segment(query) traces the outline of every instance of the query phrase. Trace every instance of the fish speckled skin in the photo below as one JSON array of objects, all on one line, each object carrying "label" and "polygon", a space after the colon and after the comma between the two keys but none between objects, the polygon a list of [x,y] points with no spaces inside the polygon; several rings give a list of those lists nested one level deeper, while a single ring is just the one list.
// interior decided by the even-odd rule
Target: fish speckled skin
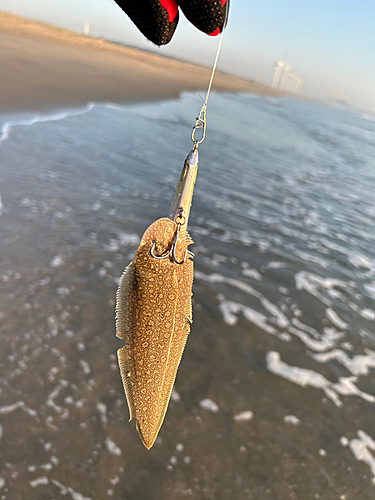
[{"label": "fish speckled skin", "polygon": [[[138,431],[145,446],[150,449],[156,439],[167,409],[176,374],[183,352],[192,321],[192,307],[191,303],[193,276],[193,262],[189,257],[180,265],[170,257],[158,260],[151,256],[150,252],[154,240],[156,244],[154,251],[155,255],[162,255],[170,249],[177,229],[177,223],[164,217],[156,221],[145,231],[132,263],[127,267],[121,279],[117,293],[116,314],[116,322],[117,336],[125,341],[125,346],[118,350],[118,360],[130,413],[130,420],[136,418]],[[176,261],[183,261],[186,249],[192,241],[187,232],[181,229],[176,245]]]}]

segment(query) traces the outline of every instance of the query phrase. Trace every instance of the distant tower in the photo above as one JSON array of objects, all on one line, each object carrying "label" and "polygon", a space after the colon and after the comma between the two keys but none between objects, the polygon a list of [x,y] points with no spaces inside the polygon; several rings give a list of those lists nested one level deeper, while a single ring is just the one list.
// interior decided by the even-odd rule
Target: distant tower
[{"label": "distant tower", "polygon": [[90,31],[90,27],[89,23],[86,22],[85,24],[84,22],[83,33],[85,36],[89,36]]},{"label": "distant tower", "polygon": [[284,91],[288,91],[288,90],[290,83],[291,78],[290,74],[291,68],[290,66],[286,65],[279,85],[279,89]]},{"label": "distant tower", "polygon": [[296,93],[300,93],[301,89],[302,86],[304,82],[303,79],[299,78],[298,77],[296,89]]},{"label": "distant tower", "polygon": [[271,87],[275,89],[279,89],[281,79],[285,68],[285,64],[283,60],[279,60],[276,65],[274,75],[272,80]]},{"label": "distant tower", "polygon": [[271,85],[272,88],[282,91],[295,94],[299,93],[304,82],[297,74],[293,73],[290,65],[286,64],[282,59],[277,62]]},{"label": "distant tower", "polygon": [[298,82],[299,78],[298,76],[292,73],[290,73],[291,81],[290,79],[290,84],[288,88],[288,91],[292,93],[296,93],[297,91]]}]

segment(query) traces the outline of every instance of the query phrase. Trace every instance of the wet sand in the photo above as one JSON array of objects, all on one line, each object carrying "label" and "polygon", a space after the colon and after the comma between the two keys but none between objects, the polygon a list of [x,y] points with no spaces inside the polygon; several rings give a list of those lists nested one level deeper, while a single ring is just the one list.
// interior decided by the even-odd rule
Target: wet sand
[{"label": "wet sand", "polygon": [[[373,154],[369,123],[349,121],[340,127],[336,115],[317,120],[317,110],[281,101],[215,95],[211,107],[218,121],[205,143],[190,228],[195,244],[194,322],[175,384],[175,391],[159,437],[151,451],[145,450],[132,423],[128,423],[128,411],[116,360],[116,350],[124,344],[115,337],[114,300],[119,277],[129,263],[145,227],[167,213],[188,141],[187,110],[191,108],[188,95],[166,114],[162,102],[152,105],[161,109],[95,106],[50,115],[47,121],[0,117],[0,265],[0,500],[102,500],[187,500],[368,500],[374,497],[375,463],[373,438],[375,345],[373,299],[375,293],[373,241],[373,181],[357,168],[367,154],[370,173]],[[7,28],[2,15],[0,34],[0,113],[81,104],[91,101],[132,101],[176,96],[182,91],[205,88],[208,70],[92,40],[36,23],[21,22],[10,15]],[[215,89],[264,93],[268,90],[230,77],[218,76]],[[219,127],[233,106],[244,130]],[[330,158],[339,158],[343,164],[331,165]],[[229,105],[215,105],[215,99],[225,100]],[[229,136],[234,147],[226,148]]]},{"label": "wet sand", "polygon": [[[156,444],[149,452],[144,447],[129,416],[115,354],[124,343],[115,337],[114,300],[119,277],[132,258],[143,231],[154,220],[167,214],[189,139],[188,117],[194,98],[188,94],[165,110],[162,102],[134,107],[101,105],[50,115],[49,121],[13,119],[0,127],[5,132],[0,147],[0,191],[2,207],[0,226],[0,500],[100,500],[104,499],[135,500],[369,500],[374,498],[375,446],[373,426],[375,349],[373,299],[375,266],[372,205],[374,187],[368,176],[356,185],[357,167],[340,169],[341,184],[329,160],[312,171],[310,159],[302,153],[313,142],[317,159],[334,157],[335,151],[351,161],[360,132],[370,171],[374,150],[366,147],[366,121],[339,127],[329,146],[316,125],[308,139],[296,134],[295,123],[315,123],[315,108],[260,98],[214,95],[210,107],[216,120],[204,144],[190,227],[196,253],[192,329],[177,377],[174,394]],[[245,123],[245,134],[223,126],[228,107]],[[278,142],[269,130],[280,121]],[[356,130],[352,142],[342,130]],[[335,122],[332,109],[323,123]],[[354,201],[344,194],[349,183]],[[292,137],[299,154],[285,138]],[[227,148],[227,133],[234,147]]]},{"label": "wet sand", "polygon": [[[10,14],[0,13],[0,60],[1,68],[0,91],[0,113],[24,111],[36,111],[60,107],[66,107],[85,104],[89,101],[100,102],[121,102],[142,101],[177,97],[182,91],[205,90],[209,79],[210,69],[170,59],[77,34],[41,23],[26,20]],[[217,73],[214,87],[216,91],[243,92],[252,92],[268,95],[275,95],[275,91],[265,86],[232,76]]]}]

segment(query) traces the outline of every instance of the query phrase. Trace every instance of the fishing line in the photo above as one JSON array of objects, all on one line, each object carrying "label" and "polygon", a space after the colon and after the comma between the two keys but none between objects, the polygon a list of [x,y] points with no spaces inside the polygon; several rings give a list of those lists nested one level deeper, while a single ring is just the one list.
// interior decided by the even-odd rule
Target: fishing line
[{"label": "fishing line", "polygon": [[[199,145],[204,141],[206,132],[206,117],[207,105],[212,86],[213,81],[221,48],[224,31],[227,23],[228,7],[228,1],[226,9],[223,30],[221,33],[217,50],[215,58],[207,91],[205,100],[199,113],[192,131],[191,139],[194,144],[194,151],[196,151]],[[197,129],[202,129],[202,136],[200,140],[195,139],[195,133]]]}]

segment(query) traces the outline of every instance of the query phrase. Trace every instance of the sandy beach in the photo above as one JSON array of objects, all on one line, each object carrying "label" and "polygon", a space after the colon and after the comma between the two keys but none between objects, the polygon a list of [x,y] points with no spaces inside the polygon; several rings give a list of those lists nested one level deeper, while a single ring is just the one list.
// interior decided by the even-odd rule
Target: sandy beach
[{"label": "sandy beach", "polygon": [[[176,97],[183,91],[205,90],[209,77],[209,69],[170,59],[77,34],[42,23],[31,21],[6,13],[0,13],[0,60],[1,68],[0,91],[0,113],[27,111],[36,111],[64,106],[82,105],[89,101],[102,102],[120,102],[143,101]],[[265,86],[232,76],[218,73],[215,78],[214,89],[218,91],[241,92],[251,92],[267,95],[276,95],[273,90]]]}]

